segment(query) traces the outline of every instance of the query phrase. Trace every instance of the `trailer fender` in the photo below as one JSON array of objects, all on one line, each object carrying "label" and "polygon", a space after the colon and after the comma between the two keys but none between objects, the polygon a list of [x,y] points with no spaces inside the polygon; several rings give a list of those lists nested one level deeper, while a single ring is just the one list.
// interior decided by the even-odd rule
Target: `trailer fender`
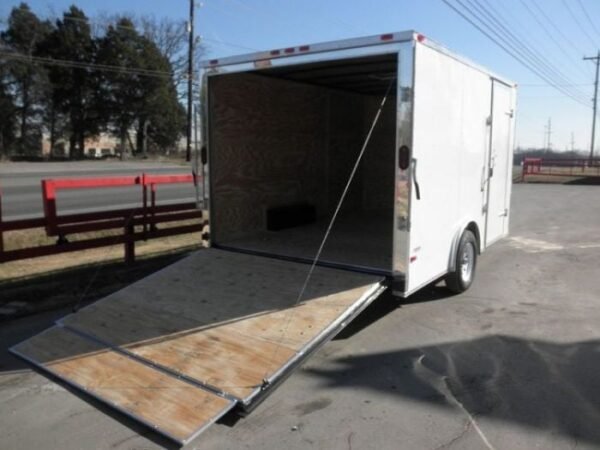
[{"label": "trailer fender", "polygon": [[476,238],[477,242],[477,253],[480,254],[481,252],[481,244],[479,228],[475,221],[465,221],[457,230],[454,236],[449,257],[448,272],[454,272],[456,268],[456,256],[460,239],[465,230],[469,230],[472,231]]}]

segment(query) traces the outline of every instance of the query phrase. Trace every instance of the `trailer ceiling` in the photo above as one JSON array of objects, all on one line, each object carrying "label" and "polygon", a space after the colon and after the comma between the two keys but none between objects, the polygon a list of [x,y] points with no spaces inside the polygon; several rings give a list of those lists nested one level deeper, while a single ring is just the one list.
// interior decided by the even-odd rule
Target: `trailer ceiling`
[{"label": "trailer ceiling", "polygon": [[[258,74],[299,82],[370,95],[384,94],[392,81],[397,75],[397,53],[357,58],[287,66],[268,69],[259,71]],[[394,93],[396,83],[393,84],[392,91]]]}]

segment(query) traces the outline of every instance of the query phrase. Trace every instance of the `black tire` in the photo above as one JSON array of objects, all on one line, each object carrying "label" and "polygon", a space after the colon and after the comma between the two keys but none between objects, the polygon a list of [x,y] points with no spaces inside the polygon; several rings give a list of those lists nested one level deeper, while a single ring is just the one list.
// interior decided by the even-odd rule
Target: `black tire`
[{"label": "black tire", "polygon": [[478,245],[475,235],[469,230],[465,230],[461,236],[455,258],[455,271],[447,274],[445,278],[445,282],[448,289],[454,293],[459,294],[469,289],[475,277],[477,263]]}]

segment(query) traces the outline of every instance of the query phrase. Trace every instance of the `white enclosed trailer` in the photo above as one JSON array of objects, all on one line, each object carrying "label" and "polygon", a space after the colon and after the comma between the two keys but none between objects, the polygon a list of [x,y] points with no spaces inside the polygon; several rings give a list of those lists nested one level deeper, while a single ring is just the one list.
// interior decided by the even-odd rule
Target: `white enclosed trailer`
[{"label": "white enclosed trailer", "polygon": [[57,325],[10,349],[14,354],[178,442],[187,443],[232,408],[251,409],[313,352],[330,339],[392,284],[397,295],[406,296],[444,275],[453,291],[465,290],[472,282],[477,254],[508,232],[515,86],[456,56],[412,31],[332,43],[302,46],[206,62],[204,80],[206,150],[203,159],[210,189],[204,189],[210,209],[210,248],[198,252],[59,321]]},{"label": "white enclosed trailer", "polygon": [[381,274],[393,279],[394,293],[403,297],[444,276],[450,289],[461,292],[470,286],[474,275],[477,255],[508,232],[516,85],[454,54],[417,33],[410,31],[321,44],[294,47],[204,62],[203,86],[207,101],[203,117],[207,148],[212,247],[308,263],[313,261],[384,95],[389,94],[332,231],[316,264]]}]

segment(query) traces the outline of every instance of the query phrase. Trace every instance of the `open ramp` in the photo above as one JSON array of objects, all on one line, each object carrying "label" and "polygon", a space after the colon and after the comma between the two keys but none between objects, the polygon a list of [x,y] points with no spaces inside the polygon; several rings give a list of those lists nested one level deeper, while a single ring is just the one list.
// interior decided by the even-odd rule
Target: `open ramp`
[{"label": "open ramp", "polygon": [[12,352],[40,368],[47,371],[77,388],[180,443],[184,444],[192,439],[233,407],[235,402],[226,399],[159,371],[82,337],[61,327],[54,327],[12,348]]},{"label": "open ramp", "polygon": [[[309,355],[338,332],[385,289],[383,277],[320,267],[316,267],[303,299],[299,303],[296,299],[310,267],[305,264],[213,249],[200,251],[140,281],[61,320],[60,325],[13,348],[13,352],[137,419],[178,442],[187,442],[235,405],[248,409],[258,402],[266,393]],[[123,397],[117,382],[116,391],[106,390],[102,380],[105,373],[110,381],[144,380],[135,382],[135,388]],[[166,406],[154,409],[160,420],[143,410],[131,408],[138,403],[163,402]],[[191,412],[187,428],[178,431],[180,409]],[[152,383],[166,383],[165,393],[153,392]],[[174,395],[190,391],[193,395]]]}]

